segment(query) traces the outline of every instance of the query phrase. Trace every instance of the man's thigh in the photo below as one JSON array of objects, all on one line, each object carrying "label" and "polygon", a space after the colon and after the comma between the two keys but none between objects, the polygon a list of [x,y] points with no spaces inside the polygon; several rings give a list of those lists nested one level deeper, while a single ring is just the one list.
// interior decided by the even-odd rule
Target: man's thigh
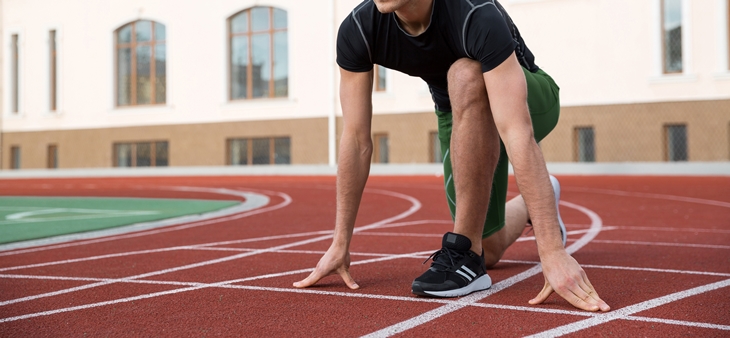
[{"label": "man's thigh", "polygon": [[[548,135],[556,125],[559,117],[559,89],[551,77],[541,70],[536,73],[532,73],[524,69],[528,90],[528,100],[535,138],[538,142]],[[508,185],[508,166],[509,160],[503,145],[500,145],[500,157],[493,180],[488,210],[483,231],[483,239],[504,228],[505,223],[505,208]],[[450,143],[452,127],[452,116],[450,112],[436,111],[438,122],[439,137],[443,159],[445,191],[448,205],[453,219],[456,213],[456,198],[453,174],[450,158]]]}]

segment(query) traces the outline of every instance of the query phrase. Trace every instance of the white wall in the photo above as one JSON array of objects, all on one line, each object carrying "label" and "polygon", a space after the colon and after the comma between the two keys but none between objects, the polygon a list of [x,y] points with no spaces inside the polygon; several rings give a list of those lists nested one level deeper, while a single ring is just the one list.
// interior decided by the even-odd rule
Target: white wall
[{"label": "white wall", "polygon": [[[4,41],[12,34],[19,33],[21,38],[21,115],[12,117],[7,106],[4,110],[4,131],[18,131],[215,122],[266,119],[325,117],[332,108],[334,86],[332,30],[331,12],[325,11],[313,17],[316,8],[322,8],[332,2],[328,0],[293,1],[289,0],[225,0],[205,2],[195,1],[149,0],[100,1],[92,0],[4,0],[2,18]],[[289,22],[289,98],[229,102],[227,98],[227,37],[226,18],[251,6],[272,6],[287,10]],[[154,20],[167,26],[167,104],[160,106],[136,107],[114,107],[114,31],[122,25],[140,19]],[[57,28],[59,52],[59,109],[57,113],[48,113],[48,32]],[[4,43],[5,69],[7,75],[9,46]]]},{"label": "white wall", "polygon": [[[245,120],[326,117],[335,110],[340,114],[336,82],[339,76],[334,59],[335,37],[339,24],[361,0],[218,0],[214,1],[134,0],[99,1],[95,0],[3,0],[2,23],[3,45],[3,131],[19,131],[236,121]],[[685,0],[685,74],[661,75],[659,0],[503,0],[502,4],[507,8],[536,57],[536,63],[553,76],[561,87],[562,103],[566,106],[730,98],[730,73],[727,68],[727,19],[726,0]],[[238,11],[257,5],[278,7],[289,11],[289,98],[228,102],[226,19]],[[166,24],[168,56],[168,97],[165,106],[118,108],[114,106],[114,79],[113,32],[122,25],[138,19],[147,19]],[[433,111],[433,104],[427,89],[420,79],[389,70],[387,92],[374,94],[375,114]],[[21,115],[9,115],[9,35],[21,34]],[[59,66],[59,112],[48,113],[48,32],[51,28],[58,30]]]}]

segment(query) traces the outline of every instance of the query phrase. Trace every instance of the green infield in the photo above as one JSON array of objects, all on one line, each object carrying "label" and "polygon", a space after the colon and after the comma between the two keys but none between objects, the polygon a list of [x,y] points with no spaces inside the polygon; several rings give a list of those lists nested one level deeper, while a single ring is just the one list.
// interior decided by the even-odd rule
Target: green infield
[{"label": "green infield", "polygon": [[180,199],[126,198],[77,197],[0,197],[0,243],[7,243],[103,229],[144,222],[160,220],[180,216],[198,214],[218,210],[241,203],[237,201],[223,201]]}]

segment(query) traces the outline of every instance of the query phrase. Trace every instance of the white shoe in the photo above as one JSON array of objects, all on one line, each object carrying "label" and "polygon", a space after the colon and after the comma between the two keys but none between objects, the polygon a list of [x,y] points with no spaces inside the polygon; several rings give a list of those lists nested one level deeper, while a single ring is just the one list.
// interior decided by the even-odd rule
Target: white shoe
[{"label": "white shoe", "polygon": [[567,231],[565,226],[560,215],[559,208],[558,204],[560,199],[560,184],[558,180],[552,175],[550,175],[550,180],[553,188],[555,199],[558,220],[560,228],[562,240],[563,245],[565,246],[567,242]]}]

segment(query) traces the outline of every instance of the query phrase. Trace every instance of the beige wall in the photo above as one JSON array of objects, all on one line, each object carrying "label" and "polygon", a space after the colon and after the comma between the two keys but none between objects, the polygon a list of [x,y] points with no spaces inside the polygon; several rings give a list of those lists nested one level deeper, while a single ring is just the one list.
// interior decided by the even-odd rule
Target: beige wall
[{"label": "beige wall", "polygon": [[58,160],[59,168],[111,167],[113,163],[113,144],[117,142],[127,142],[167,140],[169,144],[169,166],[206,166],[226,164],[226,142],[227,138],[270,137],[291,136],[291,155],[293,164],[327,163],[327,120],[322,119],[308,119],[202,124],[75,130],[62,130],[38,132],[3,133],[3,169],[9,169],[9,150],[11,146],[21,146],[21,169],[46,168],[47,145],[58,144]]},{"label": "beige wall", "polygon": [[566,162],[575,161],[576,145],[574,131],[576,127],[594,126],[596,162],[651,161],[665,161],[665,151],[666,147],[664,129],[665,124],[687,124],[688,151],[689,161],[728,161],[730,157],[730,100],[714,100],[712,101],[692,101],[596,106],[568,107],[562,108],[560,121],[555,129],[541,144],[546,160],[554,162]]}]

